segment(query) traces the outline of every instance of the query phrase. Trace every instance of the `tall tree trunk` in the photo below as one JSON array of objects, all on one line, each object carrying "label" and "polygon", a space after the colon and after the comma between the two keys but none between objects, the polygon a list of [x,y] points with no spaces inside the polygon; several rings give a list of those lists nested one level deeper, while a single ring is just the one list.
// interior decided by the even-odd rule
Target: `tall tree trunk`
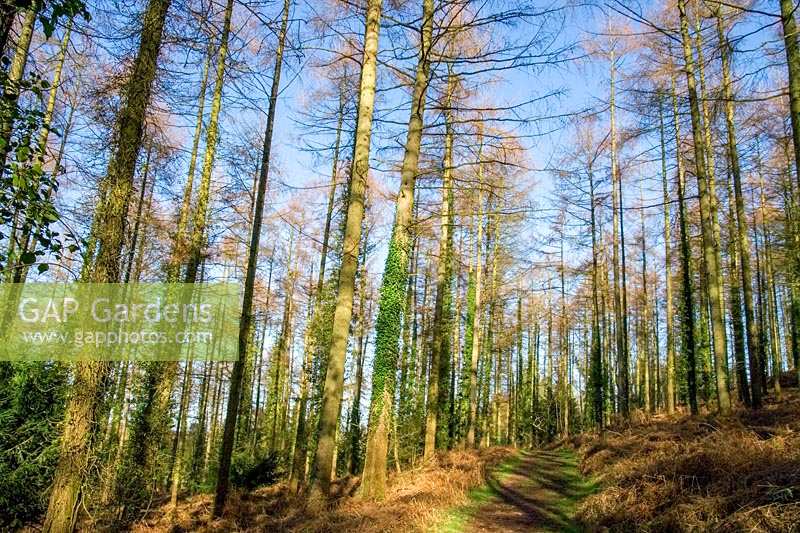
[{"label": "tall tree trunk", "polygon": [[[741,173],[735,128],[734,111],[734,98],[731,77],[731,71],[729,54],[731,49],[723,28],[722,11],[721,6],[717,11],[717,28],[722,64],[723,86],[723,97],[725,101],[725,113],[727,132],[727,150],[733,186],[735,209],[736,250],[740,261],[741,278],[739,278],[744,298],[745,322],[751,381],[749,391],[746,381],[740,384],[745,402],[758,409],[761,405],[760,369],[761,349],[758,337],[757,326],[754,317],[752,283],[753,276],[751,267],[750,246],[747,227],[747,217],[745,212]],[[745,374],[744,367],[740,373]]]},{"label": "tall tree trunk", "polygon": [[694,303],[691,267],[691,252],[689,240],[685,195],[685,174],[681,150],[680,121],[675,78],[672,77],[672,92],[673,114],[676,143],[676,156],[678,175],[678,193],[680,240],[681,244],[683,317],[683,349],[685,353],[688,396],[691,414],[698,414],[696,375],[696,353]]},{"label": "tall tree trunk", "polygon": [[[710,288],[709,295],[710,305],[718,307],[715,314],[712,308],[710,315],[712,329],[714,356],[714,372],[719,398],[721,389],[725,390],[724,396],[728,396],[727,363],[727,338],[725,326],[724,282],[722,277],[721,240],[718,211],[719,200],[716,192],[715,161],[714,147],[711,130],[711,120],[708,106],[705,76],[705,61],[703,49],[702,26],[701,22],[702,16],[699,1],[695,0],[695,45],[697,52],[697,73],[700,85],[700,105],[704,139],[704,147],[709,204],[709,215],[714,255],[715,259],[712,269],[708,270],[708,276],[714,276],[716,284],[719,288],[718,299],[714,297]],[[722,381],[720,376],[725,377]]]},{"label": "tall tree trunk", "polygon": [[789,86],[790,120],[791,120],[794,151],[796,178],[800,186],[800,48],[798,44],[798,33],[795,16],[795,2],[791,0],[780,0],[781,15],[787,63]]},{"label": "tall tree trunk", "polygon": [[483,214],[483,138],[481,125],[479,123],[478,142],[478,168],[477,172],[478,184],[476,245],[475,246],[475,286],[472,322],[470,326],[472,333],[470,344],[471,352],[468,359],[464,360],[464,365],[470,365],[468,393],[469,404],[466,428],[466,446],[472,449],[475,445],[475,438],[477,418],[478,396],[478,362],[481,346],[481,317],[483,310],[482,294],[483,274],[482,260]]},{"label": "tall tree trunk", "polygon": [[451,317],[450,305],[452,286],[452,246],[453,190],[452,161],[453,139],[452,114],[450,107],[455,81],[452,71],[449,75],[447,93],[445,100],[445,141],[442,174],[443,178],[439,246],[439,259],[437,268],[436,291],[434,314],[433,335],[431,347],[431,365],[429,378],[423,458],[430,461],[434,456],[436,446],[438,418],[446,402],[441,381],[448,379],[447,373],[449,365],[449,341]]},{"label": "tall tree trunk", "polygon": [[588,169],[590,200],[590,226],[592,245],[592,303],[593,307],[592,320],[592,341],[590,365],[590,371],[592,403],[592,414],[595,427],[602,432],[604,425],[604,409],[603,370],[599,318],[600,311],[598,291],[598,257],[599,253],[596,229],[596,203],[595,182],[593,165],[591,162]]},{"label": "tall tree trunk", "polygon": [[[795,6],[793,0],[780,0],[781,14],[786,55],[789,84],[789,93],[790,115],[792,130],[792,139],[794,148],[795,178],[800,185],[800,48],[798,44],[798,33],[795,16]],[[796,289],[792,289],[792,315],[796,334],[800,320],[800,298]],[[793,286],[797,286],[798,280],[800,280],[800,253],[795,252],[792,256],[792,272]],[[795,334],[795,359],[800,363],[800,342],[796,341],[799,335]],[[794,235],[794,245],[796,249],[799,240],[797,222],[795,222]],[[800,382],[800,364],[796,364],[798,382]]]},{"label": "tall tree trunk", "polygon": [[403,306],[403,293],[407,284],[411,244],[410,227],[413,211],[414,190],[417,176],[429,74],[433,21],[433,0],[423,0],[423,5],[420,48],[412,96],[411,109],[404,158],[401,170],[401,184],[396,207],[395,220],[383,277],[376,324],[375,351],[372,378],[372,395],[370,409],[364,472],[359,493],[366,498],[383,499],[385,490],[388,438],[391,423],[394,392],[394,383]]},{"label": "tall tree trunk", "polygon": [[223,513],[228,492],[231,460],[233,450],[236,425],[241,397],[242,382],[252,335],[253,315],[253,301],[255,285],[255,277],[258,265],[263,213],[271,161],[271,151],[278,94],[291,6],[291,0],[284,0],[281,23],[275,55],[275,63],[269,101],[260,169],[256,192],[243,295],[241,317],[238,338],[238,353],[232,372],[221,447],[220,451],[213,514],[218,517]]},{"label": "tall tree trunk", "polygon": [[642,329],[643,335],[642,342],[640,346],[643,350],[642,357],[644,368],[644,408],[649,413],[654,412],[654,404],[651,392],[650,355],[650,342],[648,325],[650,321],[647,272],[647,259],[646,238],[644,212],[644,197],[640,187],[640,202],[643,206],[640,210],[641,226],[641,248],[642,270],[642,316],[643,320]]},{"label": "tall tree trunk", "polygon": [[730,412],[731,405],[727,384],[726,359],[726,335],[723,316],[721,287],[716,273],[720,271],[718,265],[718,248],[714,240],[712,199],[708,176],[706,172],[706,153],[705,138],[702,125],[694,69],[694,61],[688,27],[688,18],[686,12],[686,0],[679,0],[678,4],[683,47],[684,65],[688,87],[695,155],[696,174],[698,185],[704,258],[710,303],[712,328],[714,340],[714,363],[719,410],[723,413]]},{"label": "tall tree trunk", "polygon": [[[126,86],[125,97],[116,120],[116,142],[106,176],[101,185],[100,201],[95,212],[97,236],[100,248],[88,280],[101,283],[119,281],[121,258],[128,204],[143,134],[145,117],[154,79],[165,19],[171,0],[150,0],[145,13],[139,48],[130,78]],[[74,529],[80,497],[81,488],[88,464],[92,437],[99,402],[108,367],[105,362],[83,362],[76,365],[71,396],[66,409],[58,462],[43,528],[44,532],[69,532]]]},{"label": "tall tree trunk", "polygon": [[352,312],[354,287],[365,202],[366,181],[369,170],[369,157],[376,79],[378,40],[381,16],[382,0],[367,0],[364,41],[354,153],[350,179],[350,188],[334,317],[332,328],[332,340],[329,352],[319,423],[317,448],[312,475],[315,479],[315,489],[326,495],[329,491],[334,457],[335,439],[343,391],[344,367]]},{"label": "tall tree trunk", "polygon": [[[178,361],[148,363],[145,367],[144,383],[137,407],[141,414],[132,428],[129,460],[132,464],[141,466],[131,471],[141,486],[146,487],[160,461],[158,454],[171,425],[170,402],[178,371]],[[196,282],[199,268],[203,260],[203,251],[209,214],[210,184],[218,138],[219,118],[223,88],[233,7],[233,0],[228,0],[226,4],[218,57],[215,86],[211,107],[200,187],[193,217],[192,235],[189,240],[188,262],[184,280],[187,284]],[[173,243],[172,257],[179,257],[182,237],[178,235]],[[168,265],[168,275],[176,273],[176,265]],[[170,282],[176,282],[178,278],[169,278]],[[125,480],[127,484],[133,486],[130,480]]]},{"label": "tall tree trunk", "polygon": [[611,66],[610,85],[610,94],[611,158],[612,218],[612,236],[614,292],[615,334],[619,376],[618,383],[619,390],[618,394],[619,410],[626,418],[629,414],[629,391],[628,364],[629,358],[627,340],[627,316],[622,304],[620,270],[620,239],[619,232],[622,215],[619,209],[621,202],[619,194],[622,188],[616,184],[620,178],[617,157],[616,111],[615,102],[616,56],[612,49],[610,59]]},{"label": "tall tree trunk", "polygon": [[667,353],[666,366],[665,404],[668,413],[672,415],[675,411],[675,344],[674,339],[672,279],[671,263],[672,253],[670,214],[670,195],[667,174],[667,163],[663,105],[663,94],[659,94],[659,129],[661,150],[662,182],[664,210],[665,272],[665,304],[666,326],[666,349]]}]

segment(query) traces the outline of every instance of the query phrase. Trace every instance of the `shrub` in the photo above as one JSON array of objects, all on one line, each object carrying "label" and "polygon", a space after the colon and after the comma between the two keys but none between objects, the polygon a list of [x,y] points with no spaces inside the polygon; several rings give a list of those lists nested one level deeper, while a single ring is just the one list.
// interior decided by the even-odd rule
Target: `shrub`
[{"label": "shrub", "polygon": [[250,489],[266,485],[271,485],[277,482],[282,476],[278,453],[269,453],[260,457],[251,455],[248,453],[239,453],[234,455],[231,466],[231,481],[234,486]]}]

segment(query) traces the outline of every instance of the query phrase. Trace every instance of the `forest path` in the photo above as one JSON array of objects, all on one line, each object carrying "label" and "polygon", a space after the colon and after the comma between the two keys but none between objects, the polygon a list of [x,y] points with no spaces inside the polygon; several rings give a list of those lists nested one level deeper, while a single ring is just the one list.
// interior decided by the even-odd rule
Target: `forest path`
[{"label": "forest path", "polygon": [[470,503],[451,512],[445,521],[437,530],[441,532],[487,532],[582,531],[581,527],[574,519],[577,504],[596,489],[596,484],[583,478],[578,470],[576,459],[572,451],[565,449],[551,451],[537,450],[520,452],[516,456],[493,471],[487,477],[486,484],[470,492]]}]

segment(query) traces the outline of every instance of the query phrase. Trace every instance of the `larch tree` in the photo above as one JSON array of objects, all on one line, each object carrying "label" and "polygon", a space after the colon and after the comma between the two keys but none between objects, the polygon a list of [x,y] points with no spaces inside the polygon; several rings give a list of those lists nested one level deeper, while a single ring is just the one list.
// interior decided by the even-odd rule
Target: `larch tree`
[{"label": "larch tree", "polygon": [[356,273],[358,266],[358,253],[362,230],[362,221],[364,214],[366,185],[369,169],[370,146],[376,86],[378,42],[381,23],[382,0],[367,0],[365,16],[365,27],[358,100],[357,123],[352,165],[350,174],[347,211],[342,248],[342,256],[332,330],[332,340],[327,362],[318,431],[318,441],[312,473],[314,484],[313,489],[324,495],[328,494],[333,474],[332,470],[335,448],[335,438],[343,392],[344,368],[352,312]]},{"label": "larch tree", "polygon": [[[414,192],[418,170],[423,129],[427,89],[429,85],[434,9],[434,0],[423,0],[418,58],[411,98],[411,110],[403,161],[401,168],[401,183],[398,195],[392,234],[381,286],[376,325],[375,343],[376,347],[372,375],[372,389],[364,470],[360,492],[363,497],[378,499],[384,498],[389,437],[393,415],[394,381],[398,355],[404,292],[407,283],[412,240],[410,230],[413,212]],[[438,387],[438,376],[434,387]],[[435,422],[432,430],[435,436]]]},{"label": "larch tree", "polygon": [[710,187],[706,164],[706,139],[701,121],[700,106],[697,92],[693,53],[689,33],[686,1],[678,1],[683,49],[684,69],[687,81],[692,127],[701,221],[704,263],[706,271],[705,279],[708,286],[712,326],[714,338],[714,367],[719,408],[721,412],[729,412],[731,405],[727,382],[726,359],[726,335],[724,323],[721,288],[719,284],[718,249],[714,241]]},{"label": "larch tree", "polygon": [[[99,250],[86,281],[104,283],[120,281],[121,258],[127,219],[127,210],[137,161],[141,147],[146,114],[153,86],[166,16],[171,0],[150,0],[144,14],[139,47],[124,94],[124,102],[116,117],[114,151],[99,191],[100,199],[95,212],[93,225],[96,229]],[[46,532],[71,532],[74,528],[80,501],[81,489],[89,462],[98,404],[108,366],[106,362],[94,362],[76,363],[71,396],[67,405],[59,459],[43,527]]]},{"label": "larch tree", "polygon": [[242,393],[242,381],[252,335],[255,277],[258,266],[263,213],[269,176],[276,109],[280,86],[281,72],[283,64],[286,38],[288,33],[289,15],[292,4],[291,0],[284,0],[275,58],[275,62],[270,93],[260,167],[255,194],[253,220],[249,245],[238,337],[238,350],[230,381],[229,399],[226,412],[220,454],[213,514],[220,517],[224,511],[229,485],[230,468],[237,420]]}]

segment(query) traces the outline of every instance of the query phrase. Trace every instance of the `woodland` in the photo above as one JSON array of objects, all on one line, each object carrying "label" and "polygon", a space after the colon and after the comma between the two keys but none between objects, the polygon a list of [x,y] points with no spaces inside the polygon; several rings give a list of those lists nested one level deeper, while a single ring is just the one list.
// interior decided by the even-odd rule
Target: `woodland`
[{"label": "woodland", "polygon": [[181,361],[0,361],[0,531],[799,531],[800,513],[800,52],[795,0],[0,0],[0,283],[236,283],[240,289],[235,360],[221,361],[191,347]]}]

